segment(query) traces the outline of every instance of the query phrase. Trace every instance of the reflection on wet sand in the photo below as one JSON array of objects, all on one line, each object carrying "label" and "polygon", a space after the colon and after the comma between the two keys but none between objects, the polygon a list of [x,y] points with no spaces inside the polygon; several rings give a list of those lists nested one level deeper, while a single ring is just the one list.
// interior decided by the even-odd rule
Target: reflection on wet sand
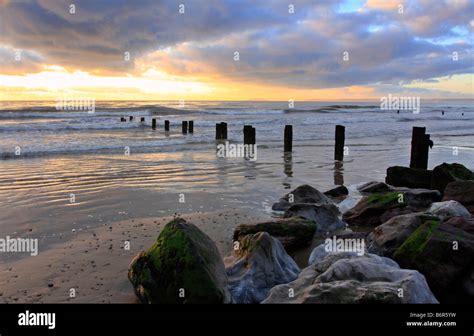
[{"label": "reflection on wet sand", "polygon": [[335,161],[334,166],[334,184],[337,185],[344,185],[344,177],[343,172],[344,170],[342,161]]}]

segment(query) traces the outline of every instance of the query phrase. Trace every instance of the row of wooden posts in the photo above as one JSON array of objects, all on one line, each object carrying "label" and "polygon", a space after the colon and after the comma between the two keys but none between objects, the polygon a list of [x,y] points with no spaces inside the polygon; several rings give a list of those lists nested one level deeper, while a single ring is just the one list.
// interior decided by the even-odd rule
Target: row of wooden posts
[{"label": "row of wooden posts", "polygon": [[[410,167],[411,168],[427,169],[428,163],[428,149],[433,147],[433,143],[430,139],[430,134],[426,134],[426,127],[413,127],[412,133]],[[335,143],[334,160],[339,161],[343,161],[344,156],[345,134],[345,127],[341,125],[335,125]],[[244,145],[256,145],[256,128],[250,125],[244,125],[243,131],[244,135]],[[293,132],[293,125],[285,125],[284,132],[284,152],[292,152]],[[227,129],[228,123],[222,122],[216,124],[215,140],[227,140],[228,133]],[[194,121],[182,121],[182,134],[194,133]],[[164,128],[167,133],[170,129],[170,124],[169,120],[164,120]],[[152,118],[152,129],[156,129],[156,118]],[[128,121],[133,121],[134,117],[130,116]],[[122,117],[121,121],[126,123],[126,118]],[[145,118],[141,117],[140,121],[145,123]]]},{"label": "row of wooden posts", "polygon": [[[182,133],[185,134],[189,132],[190,133],[194,133],[194,121],[190,120],[192,121],[182,121]],[[169,120],[165,120],[164,123],[164,128],[167,133],[170,129],[170,124]],[[157,123],[157,122],[156,118],[152,118],[152,129],[156,129]],[[145,117],[141,117],[139,122],[144,123],[145,121]],[[125,122],[128,120],[122,116],[121,121],[121,122]],[[130,115],[129,120],[129,121],[133,121],[134,117]]]}]

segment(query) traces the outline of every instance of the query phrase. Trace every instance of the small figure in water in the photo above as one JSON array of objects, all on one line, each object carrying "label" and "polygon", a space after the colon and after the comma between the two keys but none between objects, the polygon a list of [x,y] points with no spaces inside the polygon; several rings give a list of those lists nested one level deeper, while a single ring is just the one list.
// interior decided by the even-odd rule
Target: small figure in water
[{"label": "small figure in water", "polygon": [[442,110],[442,115],[444,115],[444,110]]},{"label": "small figure in water", "polygon": [[397,114],[401,113],[400,112],[400,110],[397,110]]}]

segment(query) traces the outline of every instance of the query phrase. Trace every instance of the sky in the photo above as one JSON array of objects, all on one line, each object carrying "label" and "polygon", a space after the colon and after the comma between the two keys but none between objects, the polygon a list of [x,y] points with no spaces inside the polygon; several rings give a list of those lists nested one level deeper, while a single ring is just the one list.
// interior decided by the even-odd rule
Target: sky
[{"label": "sky", "polygon": [[389,95],[442,99],[459,99],[474,98],[473,54],[474,0],[245,0],[34,0],[0,0],[0,100],[54,100],[60,97],[86,97],[101,100],[339,100],[374,99]]}]

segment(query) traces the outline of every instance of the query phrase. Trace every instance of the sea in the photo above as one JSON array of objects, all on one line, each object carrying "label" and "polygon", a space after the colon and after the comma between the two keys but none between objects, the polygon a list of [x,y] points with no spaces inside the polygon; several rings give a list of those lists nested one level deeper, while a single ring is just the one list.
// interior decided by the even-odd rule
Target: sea
[{"label": "sea", "polygon": [[[341,185],[351,186],[370,181],[383,181],[388,166],[409,164],[411,133],[414,126],[425,127],[434,143],[429,155],[429,169],[444,162],[458,162],[474,169],[474,100],[421,100],[419,111],[381,109],[380,101],[298,102],[196,101],[96,101],[93,110],[60,108],[56,101],[0,101],[0,236],[28,236],[29,232],[42,237],[109,224],[122,219],[169,216],[174,214],[225,210],[248,211],[272,217],[271,205],[283,195],[301,184],[309,184],[322,191]],[[216,152],[216,123],[228,123],[228,142],[236,144],[243,143],[243,125],[252,125],[256,130],[257,159],[217,157]],[[335,125],[345,125],[345,157],[342,163],[334,161]],[[293,125],[293,154],[283,154],[284,125]],[[193,120],[194,134],[182,134],[181,122]],[[170,120],[170,132],[164,132],[164,120]],[[152,130],[152,118],[156,118],[157,128]]]}]

